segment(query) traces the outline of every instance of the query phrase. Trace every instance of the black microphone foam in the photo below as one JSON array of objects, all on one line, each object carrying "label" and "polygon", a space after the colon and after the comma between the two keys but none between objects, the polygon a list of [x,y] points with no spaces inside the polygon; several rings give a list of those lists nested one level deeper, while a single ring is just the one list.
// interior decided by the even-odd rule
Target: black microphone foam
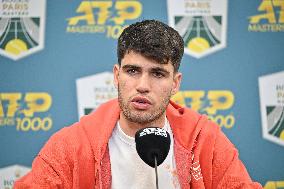
[{"label": "black microphone foam", "polygon": [[135,136],[136,148],[138,154],[143,161],[150,166],[154,168],[155,166],[155,155],[157,159],[157,166],[161,164],[166,158],[168,154],[170,147],[171,140],[170,139],[169,133],[165,130],[161,128],[155,127],[148,127],[146,128],[140,129],[140,130],[136,132]]}]

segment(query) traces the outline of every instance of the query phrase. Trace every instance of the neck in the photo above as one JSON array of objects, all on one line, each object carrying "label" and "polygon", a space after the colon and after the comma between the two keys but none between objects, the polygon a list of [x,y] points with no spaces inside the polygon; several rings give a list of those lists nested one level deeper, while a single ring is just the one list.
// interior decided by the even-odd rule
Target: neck
[{"label": "neck", "polygon": [[125,134],[131,137],[135,137],[136,132],[141,129],[143,128],[150,127],[156,127],[163,128],[165,123],[165,114],[164,114],[158,119],[152,122],[148,123],[139,123],[133,122],[125,118],[125,117],[121,111],[120,116],[119,123],[122,130]]}]

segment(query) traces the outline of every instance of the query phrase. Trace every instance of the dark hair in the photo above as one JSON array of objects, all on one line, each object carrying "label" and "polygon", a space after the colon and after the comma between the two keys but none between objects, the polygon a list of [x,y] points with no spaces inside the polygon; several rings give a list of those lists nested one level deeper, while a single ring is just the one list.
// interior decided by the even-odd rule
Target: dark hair
[{"label": "dark hair", "polygon": [[182,37],[180,36],[178,32],[169,26],[159,21],[153,20],[145,20],[143,21],[134,23],[125,29],[124,30],[118,39],[117,53],[118,59],[118,64],[121,65],[121,61],[126,53],[133,51],[142,55],[146,57],[154,60],[162,64],[166,64],[170,61],[174,68],[175,73],[178,71],[183,54],[184,50],[184,45]]}]

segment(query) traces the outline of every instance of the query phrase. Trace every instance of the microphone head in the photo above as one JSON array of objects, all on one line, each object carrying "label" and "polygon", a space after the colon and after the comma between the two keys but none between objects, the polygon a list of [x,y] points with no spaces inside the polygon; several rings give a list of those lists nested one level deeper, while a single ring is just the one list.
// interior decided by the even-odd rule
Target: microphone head
[{"label": "microphone head", "polygon": [[155,155],[157,158],[157,166],[159,166],[166,158],[168,154],[170,147],[170,142],[171,142],[169,133],[165,130],[161,128],[155,127],[149,127],[138,130],[135,135],[136,149],[138,154],[143,161],[150,166],[154,168],[155,166]]}]

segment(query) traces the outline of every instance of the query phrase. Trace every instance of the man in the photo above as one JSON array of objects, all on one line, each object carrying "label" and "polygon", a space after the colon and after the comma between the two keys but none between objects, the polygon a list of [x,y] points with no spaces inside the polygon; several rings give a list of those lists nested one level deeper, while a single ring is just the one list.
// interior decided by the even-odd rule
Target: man
[{"label": "man", "polygon": [[137,154],[135,148],[134,135],[139,129],[153,126],[163,128],[169,132],[172,140],[169,153],[166,159],[159,167],[159,186],[163,189],[181,188],[185,189],[192,188],[225,188],[261,188],[260,184],[252,182],[243,164],[238,158],[238,153],[236,149],[224,135],[216,124],[208,120],[206,116],[200,115],[187,108],[183,108],[170,101],[171,96],[179,90],[182,75],[178,71],[184,49],[182,37],[172,28],[158,21],[152,20],[146,20],[134,24],[125,29],[118,40],[118,62],[113,69],[115,86],[118,90],[118,99],[112,100],[102,105],[94,112],[84,117],[77,123],[60,131],[53,135],[34,160],[31,172],[16,182],[15,188],[94,188],[99,189],[110,188],[123,189],[127,188],[140,189],[146,189],[155,188],[155,179],[154,170],[143,162]]}]

